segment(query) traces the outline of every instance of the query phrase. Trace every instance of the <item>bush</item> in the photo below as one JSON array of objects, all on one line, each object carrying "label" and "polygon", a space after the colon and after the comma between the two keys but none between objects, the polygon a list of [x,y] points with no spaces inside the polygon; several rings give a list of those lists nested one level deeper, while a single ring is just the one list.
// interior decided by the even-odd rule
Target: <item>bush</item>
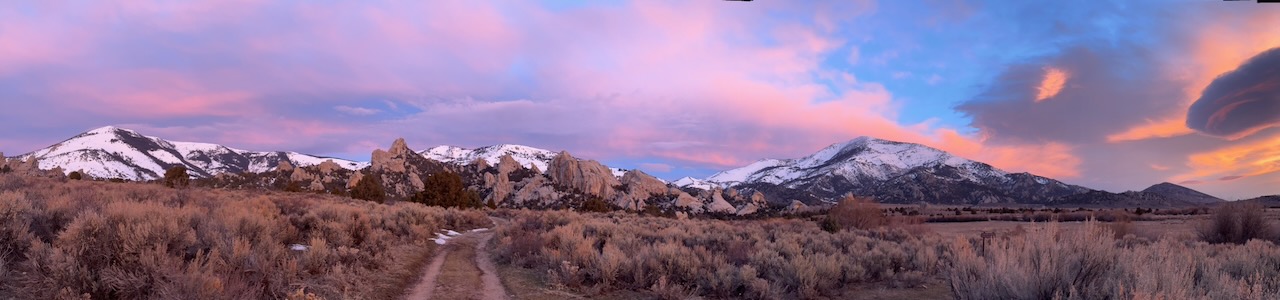
[{"label": "bush", "polygon": [[462,180],[461,176],[455,173],[446,171],[428,176],[424,182],[424,190],[411,196],[410,201],[433,206],[463,208],[480,208],[482,205],[479,195],[472,191],[467,189]]},{"label": "bush", "polygon": [[1280,249],[1269,242],[1252,241],[1242,246],[1227,246],[1169,240],[1162,240],[1153,244],[1114,239],[1114,234],[1101,224],[1091,221],[1078,229],[1064,230],[1056,223],[1050,223],[1015,235],[988,239],[959,239],[951,248],[954,254],[948,274],[951,287],[957,299],[1277,299],[1280,295]]},{"label": "bush", "polygon": [[853,228],[865,230],[887,225],[889,220],[879,206],[871,199],[852,196],[847,196],[828,211],[827,217],[822,225],[824,229],[846,229]]},{"label": "bush", "polygon": [[[311,294],[324,299],[390,299],[400,297],[405,288],[418,280],[418,274],[436,246],[430,239],[443,229],[467,230],[491,225],[484,213],[452,210],[407,203],[386,205],[316,194],[232,191],[195,188],[173,190],[156,185],[22,178],[21,184],[0,186],[0,299],[282,299],[294,294]],[[0,183],[12,182],[18,176],[0,176]],[[292,250],[295,244],[307,250]]]},{"label": "bush", "polygon": [[172,188],[185,188],[189,186],[190,180],[187,170],[184,166],[179,165],[166,170],[163,180],[165,186]]},{"label": "bush", "polygon": [[605,201],[598,197],[590,196],[583,203],[579,210],[585,212],[609,212],[614,210],[612,204]]},{"label": "bush", "polygon": [[1243,244],[1253,239],[1271,240],[1275,238],[1271,222],[1266,219],[1265,215],[1266,207],[1256,203],[1225,203],[1215,209],[1209,221],[1201,227],[1199,234],[1204,241],[1211,243],[1226,243]]},{"label": "bush", "polygon": [[377,175],[370,174],[362,177],[351,191],[351,197],[357,199],[373,201],[380,203],[384,202],[386,197],[386,193],[380,179]]},{"label": "bush", "polygon": [[705,220],[678,220],[669,218],[640,216],[628,213],[586,214],[568,211],[515,211],[510,224],[497,230],[494,256],[499,263],[535,268],[538,273],[546,274],[558,287],[591,293],[620,289],[642,291],[658,298],[688,298],[698,296],[716,299],[755,299],[846,298],[842,293],[848,287],[866,283],[901,283],[916,287],[924,274],[939,273],[946,243],[927,237],[914,236],[900,229],[882,228],[872,231],[850,230],[828,235],[809,221],[780,219],[733,221]]},{"label": "bush", "polygon": [[68,174],[68,179],[75,180],[82,180],[82,176],[83,177],[81,173],[77,171],[73,171]]}]

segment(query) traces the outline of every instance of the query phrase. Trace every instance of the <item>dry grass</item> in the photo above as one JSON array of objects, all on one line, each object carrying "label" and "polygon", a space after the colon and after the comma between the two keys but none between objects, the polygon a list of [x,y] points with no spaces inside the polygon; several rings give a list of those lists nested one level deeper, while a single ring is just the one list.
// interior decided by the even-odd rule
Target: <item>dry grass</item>
[{"label": "dry grass", "polygon": [[948,245],[937,240],[914,236],[901,229],[883,228],[870,231],[853,230],[830,233],[820,230],[815,223],[797,220],[732,221],[706,220],[680,220],[638,216],[620,213],[604,214],[582,214],[570,212],[523,212],[513,212],[511,225],[499,230],[495,253],[499,263],[528,267],[544,272],[555,287],[591,295],[617,290],[644,291],[660,298],[685,298],[691,296],[740,299],[764,299],[840,297],[849,285],[872,282],[891,286],[916,287],[938,271]]},{"label": "dry grass", "polygon": [[[408,203],[387,205],[322,195],[194,189],[171,189],[149,184],[69,181],[0,176],[0,298],[41,299],[63,299],[89,297],[98,299],[253,299],[316,296],[327,299],[390,299],[399,297],[405,286],[413,281],[435,245],[429,239],[442,229],[465,229],[488,226],[489,220],[480,212],[447,210]],[[308,246],[306,251],[290,250],[291,243]]]},{"label": "dry grass", "polygon": [[950,274],[952,288],[959,299],[1273,299],[1280,296],[1280,249],[1268,242],[1252,241],[1242,246],[1212,245],[1206,243],[1165,239],[1152,243],[1125,238],[1117,240],[1108,228],[1095,222],[1090,222],[1078,230],[1063,230],[1055,223],[1037,225],[1024,234],[986,240],[976,239],[958,239],[954,244],[953,267]]},{"label": "dry grass", "polygon": [[1207,242],[1214,243],[1225,243],[1244,244],[1253,239],[1272,240],[1277,237],[1272,224],[1265,216],[1266,207],[1256,203],[1226,203],[1215,209],[1208,222],[1201,227],[1199,233],[1200,237]]}]

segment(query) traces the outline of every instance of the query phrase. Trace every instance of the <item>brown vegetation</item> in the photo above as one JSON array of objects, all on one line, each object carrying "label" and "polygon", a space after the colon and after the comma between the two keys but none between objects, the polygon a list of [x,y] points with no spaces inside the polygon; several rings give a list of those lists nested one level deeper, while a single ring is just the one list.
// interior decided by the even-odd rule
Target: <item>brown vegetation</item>
[{"label": "brown vegetation", "polygon": [[1200,230],[1200,237],[1205,241],[1211,243],[1225,243],[1244,244],[1253,239],[1271,240],[1276,238],[1273,226],[1265,217],[1266,207],[1256,203],[1225,203],[1215,209],[1210,219]]},{"label": "brown vegetation", "polygon": [[49,180],[0,175],[0,298],[41,299],[95,298],[100,299],[256,299],[315,296],[327,299],[389,299],[399,297],[405,286],[415,280],[422,263],[435,246],[429,239],[442,229],[466,229],[487,226],[489,222],[482,213],[433,208],[411,203],[385,205],[324,195],[213,190],[196,188],[175,190],[147,184]]},{"label": "brown vegetation", "polygon": [[186,188],[190,182],[190,178],[185,167],[180,165],[167,169],[164,175],[163,180],[164,185],[171,188]]},{"label": "brown vegetation", "polygon": [[1109,229],[1095,222],[1089,222],[1080,230],[1061,230],[1057,223],[1038,226],[1022,234],[992,239],[960,239],[954,245],[953,266],[949,273],[952,288],[958,299],[1273,299],[1280,296],[1280,249],[1268,242],[1254,241],[1242,246],[1213,246],[1205,243],[1165,239],[1152,243],[1128,237],[1117,240]]},{"label": "brown vegetation", "polygon": [[916,286],[938,272],[947,244],[931,238],[914,236],[901,229],[883,228],[870,231],[852,230],[830,233],[820,230],[814,223],[800,220],[725,221],[715,220],[682,220],[638,216],[626,213],[586,214],[562,211],[546,212],[513,211],[511,225],[499,229],[495,256],[498,262],[540,270],[549,276],[553,284],[564,289],[592,294],[618,289],[643,291],[662,298],[683,298],[693,295],[715,298],[764,299],[839,297],[853,284],[870,282],[899,286]]},{"label": "brown vegetation", "polygon": [[884,212],[877,203],[870,199],[851,196],[847,196],[829,210],[827,215],[821,224],[822,228],[830,232],[834,232],[843,229],[848,229],[852,228],[865,230],[887,225],[889,221]]},{"label": "brown vegetation", "polygon": [[352,189],[350,194],[352,198],[377,202],[381,203],[385,200],[387,196],[381,180],[378,175],[367,175],[362,177]]}]

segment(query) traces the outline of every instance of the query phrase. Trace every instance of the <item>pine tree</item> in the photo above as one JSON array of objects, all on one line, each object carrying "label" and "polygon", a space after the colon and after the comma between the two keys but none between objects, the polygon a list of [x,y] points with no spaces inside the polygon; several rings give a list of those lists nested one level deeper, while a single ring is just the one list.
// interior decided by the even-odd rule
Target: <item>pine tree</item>
[{"label": "pine tree", "polygon": [[[461,176],[455,173],[446,171],[428,176],[424,182],[424,190],[413,195],[410,199],[411,201],[433,206],[464,208],[479,208],[483,206],[478,194],[467,189],[462,180]],[[492,206],[496,207],[496,203]]]},{"label": "pine tree", "polygon": [[372,175],[363,176],[351,191],[351,196],[352,198],[378,202],[381,203],[385,201],[386,195],[385,191],[379,176],[370,174]]}]

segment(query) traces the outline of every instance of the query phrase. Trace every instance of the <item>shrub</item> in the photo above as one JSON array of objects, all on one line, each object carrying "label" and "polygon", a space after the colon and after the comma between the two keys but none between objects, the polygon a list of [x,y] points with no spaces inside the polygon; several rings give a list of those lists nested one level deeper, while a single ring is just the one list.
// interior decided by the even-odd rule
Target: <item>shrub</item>
[{"label": "shrub", "polygon": [[494,253],[499,263],[535,268],[563,288],[591,293],[616,289],[643,291],[658,298],[688,298],[692,296],[731,299],[776,299],[840,297],[843,289],[860,283],[891,282],[918,283],[925,274],[936,274],[940,269],[945,243],[925,237],[914,236],[896,228],[880,228],[875,231],[850,230],[828,235],[810,221],[781,219],[731,221],[709,220],[681,220],[624,213],[588,214],[566,211],[515,211],[510,225],[499,229]]},{"label": "shrub", "polygon": [[862,229],[870,229],[886,225],[888,224],[888,219],[878,205],[870,199],[851,196],[847,196],[829,210],[825,219],[827,223],[823,225],[823,229],[847,229],[851,228]]},{"label": "shrub", "polygon": [[1114,234],[1097,222],[1089,221],[1080,229],[1062,230],[1057,223],[1050,223],[1016,235],[987,240],[959,239],[953,245],[954,255],[949,276],[951,288],[958,299],[1276,299],[1280,294],[1280,249],[1267,242],[1252,241],[1242,246],[1226,246],[1164,240],[1153,243],[1131,243],[1113,238]]},{"label": "shrub", "polygon": [[583,203],[579,210],[585,212],[608,212],[613,211],[612,205],[598,197],[590,196]]},{"label": "shrub", "polygon": [[1243,244],[1252,239],[1258,239],[1269,240],[1275,237],[1272,229],[1272,225],[1266,218],[1264,214],[1267,208],[1257,203],[1225,203],[1215,209],[1209,221],[1200,228],[1199,236],[1205,241],[1211,243],[1226,243]]},{"label": "shrub", "polygon": [[190,182],[190,178],[185,167],[180,165],[166,170],[163,180],[165,186],[172,188],[186,188]]},{"label": "shrub", "polygon": [[82,180],[82,175],[81,173],[77,171],[73,171],[68,174],[68,179],[75,180]]},{"label": "shrub", "polygon": [[387,196],[379,176],[370,174],[362,177],[351,191],[351,196],[352,198],[382,203]]},{"label": "shrub", "polygon": [[[489,226],[488,218],[481,213],[438,208],[409,203],[386,205],[315,194],[231,191],[194,188],[175,190],[154,185],[57,180],[0,175],[0,279],[0,299],[277,299],[309,294],[322,299],[395,299],[414,281],[436,245],[429,240],[442,229],[461,230]],[[306,247],[305,251],[291,250],[293,243]]]}]

